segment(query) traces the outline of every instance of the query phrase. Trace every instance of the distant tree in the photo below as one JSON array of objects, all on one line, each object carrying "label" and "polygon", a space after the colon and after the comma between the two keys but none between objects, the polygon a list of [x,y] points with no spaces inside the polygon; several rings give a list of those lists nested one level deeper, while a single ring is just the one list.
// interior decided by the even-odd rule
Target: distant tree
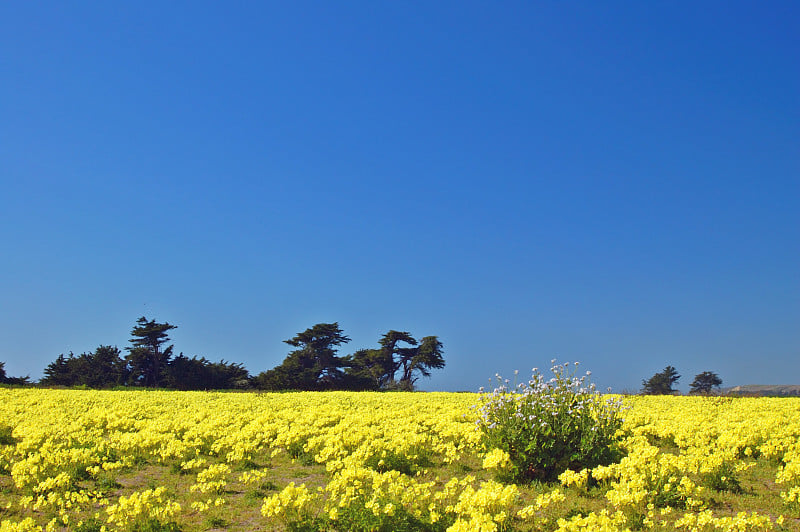
[{"label": "distant tree", "polygon": [[126,383],[128,371],[126,363],[117,347],[100,345],[93,353],[84,353],[76,357],[72,352],[67,358],[62,354],[45,368],[43,378],[40,382],[45,385],[72,386],[77,386],[81,385],[93,388],[106,388],[124,384]]},{"label": "distant tree", "polygon": [[133,384],[154,387],[160,386],[162,379],[166,373],[168,364],[172,355],[173,345],[163,347],[169,340],[167,332],[178,327],[167,323],[158,323],[143,316],[137,320],[137,326],[132,329],[130,342],[133,346],[125,348],[129,353],[126,358],[130,369],[129,378]]},{"label": "distant tree", "polygon": [[389,381],[393,366],[393,361],[387,361],[382,349],[361,349],[342,358],[345,369],[344,388],[352,390],[379,390]]},{"label": "distant tree", "polygon": [[182,390],[200,390],[209,388],[208,383],[209,379],[206,373],[206,363],[205,359],[199,359],[195,357],[190,358],[181,353],[169,361],[168,370],[168,376],[165,380],[166,387]]},{"label": "distant tree", "polygon": [[[391,330],[382,336],[379,342],[380,347],[376,349],[363,349],[343,358],[347,377],[348,387],[352,389],[395,389],[399,386],[396,380],[396,375],[401,366],[401,360],[408,360],[412,355],[410,349],[417,345],[417,341],[407,332]],[[400,342],[412,346],[411,348],[398,346]]]},{"label": "distant tree", "polygon": [[718,390],[723,380],[715,373],[707,371],[701,373],[696,375],[693,382],[690,385],[690,394],[709,395],[715,388]]},{"label": "distant tree", "polygon": [[4,384],[15,385],[26,385],[31,384],[30,376],[18,377],[9,377],[7,376],[4,381]]},{"label": "distant tree", "polygon": [[59,355],[54,362],[50,363],[44,370],[44,376],[40,381],[41,384],[59,386],[70,386],[74,384],[73,365],[71,362],[75,357],[71,352],[67,358],[63,353]]},{"label": "distant tree", "polygon": [[643,387],[641,393],[647,395],[661,395],[672,394],[676,391],[671,387],[681,378],[673,366],[668,366],[662,371],[657,373],[647,380],[643,380]]},{"label": "distant tree", "polygon": [[282,389],[315,390],[337,389],[342,386],[344,379],[342,368],[344,364],[343,360],[337,356],[335,347],[351,340],[344,335],[337,322],[317,324],[283,343],[299,348],[290,352],[281,365],[260,374],[255,380],[257,387],[275,390]]},{"label": "distant tree", "polygon": [[281,365],[261,373],[252,379],[254,385],[259,389],[278,390],[292,389],[303,390],[323,390],[338,389],[361,390],[412,390],[419,377],[430,376],[432,369],[442,368],[445,364],[442,354],[442,345],[436,336],[425,337],[419,342],[407,332],[391,330],[382,336],[377,349],[361,349],[350,355],[342,357],[337,356],[335,347],[349,341],[336,323],[321,323],[284,342],[298,348],[287,356]]},{"label": "distant tree", "polygon": [[83,367],[79,368],[78,373],[79,380],[78,384],[82,384],[94,388],[107,388],[125,384],[128,373],[127,364],[121,356],[121,351],[115,346],[100,345],[93,353],[84,354],[79,357]]},{"label": "distant tree", "polygon": [[[388,373],[381,383],[382,387],[396,380],[396,373],[401,367],[401,360],[408,360],[411,356],[411,349],[418,344],[417,340],[412,337],[409,332],[405,332],[390,330],[379,340],[382,362],[387,369]],[[411,348],[398,346],[399,341],[412,346]]]},{"label": "distant tree", "polygon": [[6,376],[6,372],[4,366],[5,362],[0,362],[0,384],[4,384],[5,382]]},{"label": "distant tree", "polygon": [[406,388],[413,389],[416,382],[420,376],[430,377],[432,369],[440,369],[444,367],[445,363],[442,354],[442,344],[435,335],[422,338],[419,345],[413,348],[403,350],[401,353],[400,364],[403,374],[400,380]]},{"label": "distant tree", "polygon": [[247,369],[241,363],[232,363],[222,360],[218,362],[208,362],[207,367],[208,369],[209,379],[212,384],[212,389],[242,389],[249,388],[251,384],[251,377]]},{"label": "distant tree", "polygon": [[[432,369],[442,368],[445,364],[442,354],[442,345],[436,336],[424,337],[420,343],[407,332],[390,330],[379,341],[380,349],[364,349],[344,358],[349,383],[353,388],[372,389],[413,390],[416,382],[420,376],[430,376]],[[408,346],[399,346],[401,342]],[[398,372],[401,378],[396,379]]]}]

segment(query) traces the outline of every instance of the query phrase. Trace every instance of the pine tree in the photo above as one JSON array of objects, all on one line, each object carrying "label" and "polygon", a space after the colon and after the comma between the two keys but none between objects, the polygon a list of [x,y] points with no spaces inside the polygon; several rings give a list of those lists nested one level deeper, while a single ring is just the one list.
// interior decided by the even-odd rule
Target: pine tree
[{"label": "pine tree", "polygon": [[722,383],[722,379],[715,373],[707,371],[701,373],[696,375],[693,382],[690,385],[690,394],[697,394],[706,395],[711,393],[715,387],[718,389]]},{"label": "pine tree", "polygon": [[167,323],[158,323],[154,320],[148,321],[143,315],[137,322],[131,333],[132,337],[130,341],[133,347],[126,347],[129,353],[126,359],[130,367],[130,378],[134,384],[153,387],[159,387],[172,355],[173,345],[162,347],[170,340],[166,332],[178,327]]},{"label": "pine tree", "polygon": [[671,366],[667,366],[662,372],[657,373],[647,380],[643,380],[642,394],[649,395],[663,395],[672,394],[676,391],[672,387],[680,378],[680,376],[675,368]]}]

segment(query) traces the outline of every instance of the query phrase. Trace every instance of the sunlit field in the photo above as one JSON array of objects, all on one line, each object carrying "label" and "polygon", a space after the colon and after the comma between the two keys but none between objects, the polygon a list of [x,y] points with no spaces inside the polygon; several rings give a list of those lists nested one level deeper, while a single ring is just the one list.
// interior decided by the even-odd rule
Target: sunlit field
[{"label": "sunlit field", "polygon": [[284,394],[0,389],[0,530],[187,530],[434,530],[799,530],[800,522],[800,399],[693,397],[625,397],[621,445],[626,455],[615,464],[561,474],[559,482],[522,484],[502,483],[503,456],[481,446],[481,433],[476,428],[478,395],[462,393],[288,393]]}]

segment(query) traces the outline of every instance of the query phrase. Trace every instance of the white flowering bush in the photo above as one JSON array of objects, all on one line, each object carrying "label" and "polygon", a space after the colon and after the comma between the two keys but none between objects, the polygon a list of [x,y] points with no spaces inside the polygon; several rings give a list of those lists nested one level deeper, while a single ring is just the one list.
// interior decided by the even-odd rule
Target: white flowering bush
[{"label": "white flowering bush", "polygon": [[612,463],[621,456],[617,442],[622,424],[620,400],[604,399],[589,381],[590,371],[579,377],[575,376],[578,364],[554,364],[552,368],[553,377],[546,380],[535,367],[530,381],[511,386],[498,376],[499,386],[491,392],[482,392],[477,425],[482,434],[482,444],[487,454],[498,448],[508,455],[511,465],[505,476],[511,481],[554,480],[568,468],[575,471]]}]

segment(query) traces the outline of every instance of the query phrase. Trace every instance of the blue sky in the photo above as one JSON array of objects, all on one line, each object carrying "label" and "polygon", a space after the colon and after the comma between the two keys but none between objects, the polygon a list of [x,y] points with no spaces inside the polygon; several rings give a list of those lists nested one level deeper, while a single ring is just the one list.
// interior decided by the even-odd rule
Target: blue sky
[{"label": "blue sky", "polygon": [[171,334],[177,352],[244,363],[253,374],[278,365],[291,348],[281,342],[316,323],[337,321],[352,340],[340,353],[373,346],[390,329],[440,336],[447,366],[419,384],[426,390],[476,390],[496,374],[548,366],[550,359],[581,361],[599,386],[631,391],[668,364],[678,369],[684,391],[696,373],[715,370],[727,385],[800,383],[800,70],[800,6],[794,2],[344,2],[190,2],[17,2],[0,5],[0,243],[0,358],[9,374],[36,377],[59,353],[91,351],[102,343],[124,347],[139,316],[179,325]]}]

